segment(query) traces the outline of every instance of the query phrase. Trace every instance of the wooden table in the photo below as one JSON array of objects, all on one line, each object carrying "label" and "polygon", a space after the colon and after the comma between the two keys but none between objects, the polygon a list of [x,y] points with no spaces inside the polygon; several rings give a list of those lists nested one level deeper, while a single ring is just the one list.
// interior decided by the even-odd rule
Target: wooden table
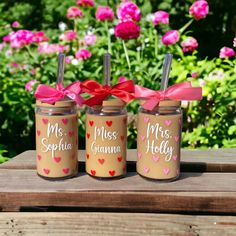
[{"label": "wooden table", "polygon": [[93,179],[84,173],[84,151],[79,151],[79,166],[80,172],[76,178],[55,182],[43,180],[36,175],[35,166],[36,151],[26,151],[0,166],[0,207],[1,211],[0,218],[0,235],[73,235],[123,235],[198,235],[236,235],[236,149],[219,149],[217,150],[182,150],[181,177],[178,181],[167,183],[159,183],[141,178],[135,172],[136,150],[128,150],[128,172],[127,177],[119,180],[103,181]]}]

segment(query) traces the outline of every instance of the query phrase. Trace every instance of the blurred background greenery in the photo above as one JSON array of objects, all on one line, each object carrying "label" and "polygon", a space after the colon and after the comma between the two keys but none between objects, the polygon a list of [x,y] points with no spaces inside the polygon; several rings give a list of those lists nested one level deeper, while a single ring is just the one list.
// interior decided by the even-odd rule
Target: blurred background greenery
[{"label": "blurred background greenery", "polygon": [[[184,105],[183,148],[207,148],[236,147],[236,78],[235,59],[219,59],[219,50],[224,46],[232,47],[232,42],[236,32],[236,1],[208,0],[210,12],[206,19],[194,22],[182,36],[189,35],[196,37],[199,43],[198,51],[184,55],[179,45],[175,45],[167,47],[158,43],[158,55],[154,54],[155,35],[156,31],[146,19],[146,15],[161,9],[170,13],[170,29],[179,29],[189,21],[188,10],[193,2],[192,0],[182,1],[173,0],[157,1],[147,1],[137,0],[136,3],[142,10],[141,35],[138,40],[130,40],[127,44],[131,61],[131,68],[129,72],[121,42],[111,35],[112,45],[112,78],[115,83],[121,75],[134,80],[141,85],[154,89],[158,89],[161,75],[164,54],[168,51],[172,52],[174,56],[170,84],[187,80],[192,82],[194,86],[204,85],[202,101],[189,103]],[[6,56],[7,48],[0,51],[1,62],[0,67],[0,163],[22,151],[35,148],[34,107],[35,100],[32,94],[25,90],[25,84],[34,78],[41,83],[53,84],[55,80],[56,66],[56,55],[38,55],[36,46],[31,47],[34,58],[29,55],[26,49],[17,50],[10,56]],[[58,26],[60,22],[66,23],[68,31],[74,27],[73,22],[66,18],[67,9],[75,4],[75,0],[59,0],[55,1],[47,0],[40,0],[36,1],[30,0],[2,0],[0,4],[0,39],[11,31],[11,22],[19,21],[23,29],[44,31],[51,43],[58,43],[61,32]],[[95,13],[97,5],[109,5],[115,11],[120,1],[101,1],[96,1],[96,7],[84,10],[85,16],[78,24],[78,31],[79,37],[83,37],[87,32],[92,30],[97,36],[97,43],[89,48],[93,56],[77,65],[70,64],[66,65],[65,79],[67,84],[76,80],[95,79],[101,82],[102,74],[102,56],[107,50],[107,33],[103,24],[95,20]],[[135,116],[139,105],[134,101],[127,107],[130,115],[128,143],[128,148],[136,148]],[[80,131],[79,129],[80,148],[84,148],[84,128],[85,111],[83,110],[79,121]],[[27,65],[26,70],[11,66],[14,62]],[[162,26],[158,31],[158,35],[162,35],[167,29]],[[73,45],[70,45],[69,56],[74,52]],[[109,27],[114,28],[116,21],[110,23]],[[36,69],[36,74],[32,75],[31,70]],[[139,53],[136,48],[142,48]],[[193,77],[192,73],[198,75]]]}]

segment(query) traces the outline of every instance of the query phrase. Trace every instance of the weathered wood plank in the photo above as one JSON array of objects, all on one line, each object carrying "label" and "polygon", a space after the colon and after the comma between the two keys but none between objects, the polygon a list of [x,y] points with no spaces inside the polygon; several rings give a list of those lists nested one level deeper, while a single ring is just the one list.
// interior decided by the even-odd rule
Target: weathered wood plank
[{"label": "weathered wood plank", "polygon": [[94,213],[80,212],[78,213],[0,213],[0,235],[49,235],[78,235],[85,236],[94,235],[98,236],[115,235],[127,236],[148,235],[152,236],[161,235],[181,235],[185,236],[208,235],[236,235],[236,217],[230,216],[201,216],[168,214],[116,213]]},{"label": "weathered wood plank", "polygon": [[[192,150],[182,149],[181,152],[182,154],[181,161],[182,159],[181,168],[182,171],[195,172],[236,172],[236,149],[218,149],[196,150]],[[35,169],[35,159],[36,153],[33,149],[22,153],[17,156],[9,161],[0,165],[0,169]],[[127,154],[128,166],[128,171],[135,171],[136,150],[128,150]],[[80,149],[78,156],[78,160],[80,161],[81,170],[84,171],[85,151]]]},{"label": "weathered wood plank", "polygon": [[127,177],[123,179],[110,181],[100,181],[82,173],[78,177],[64,181],[51,182],[42,179],[37,176],[34,170],[2,170],[0,172],[0,206],[3,211],[14,211],[21,206],[71,206],[91,208],[118,209],[122,209],[147,212],[181,212],[185,211],[192,212],[236,212],[236,173],[183,173],[179,181],[167,183],[159,183],[143,179],[135,173],[129,173]]}]

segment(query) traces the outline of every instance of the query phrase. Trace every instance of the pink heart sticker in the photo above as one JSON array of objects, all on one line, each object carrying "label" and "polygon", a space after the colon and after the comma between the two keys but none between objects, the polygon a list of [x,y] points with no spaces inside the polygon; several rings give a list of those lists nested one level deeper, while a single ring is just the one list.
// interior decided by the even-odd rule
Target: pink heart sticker
[{"label": "pink heart sticker", "polygon": [[41,155],[37,155],[37,159],[40,161],[42,158],[42,156]]},{"label": "pink heart sticker", "polygon": [[144,122],[147,123],[149,122],[150,118],[148,117],[144,117]]},{"label": "pink heart sticker", "polygon": [[164,121],[167,126],[170,126],[172,123],[172,121],[170,120],[166,120]]},{"label": "pink heart sticker", "polygon": [[64,125],[67,125],[68,121],[68,119],[67,118],[63,118],[62,121]]},{"label": "pink heart sticker", "polygon": [[178,157],[177,155],[173,155],[173,160],[176,161]]},{"label": "pink heart sticker", "polygon": [[158,156],[153,155],[152,158],[152,160],[156,162],[159,161],[160,157]]},{"label": "pink heart sticker", "polygon": [[48,124],[48,119],[44,118],[43,117],[42,121],[44,124]]},{"label": "pink heart sticker", "polygon": [[37,130],[37,135],[40,136],[41,132],[40,130]]},{"label": "pink heart sticker", "polygon": [[142,141],[146,138],[144,137],[146,136],[142,135],[140,137]]},{"label": "pink heart sticker", "polygon": [[74,136],[74,132],[72,131],[70,131],[68,132],[69,136],[70,137]]},{"label": "pink heart sticker", "polygon": [[50,170],[46,168],[45,169],[44,167],[43,172],[48,175],[50,172]]},{"label": "pink heart sticker", "polygon": [[68,174],[69,172],[69,168],[63,168],[62,170],[64,174]]},{"label": "pink heart sticker", "polygon": [[146,167],[144,167],[144,172],[147,173],[150,171],[150,168]]},{"label": "pink heart sticker", "polygon": [[138,159],[141,159],[142,154],[140,153],[138,153]]},{"label": "pink heart sticker", "polygon": [[178,142],[179,140],[179,136],[178,135],[174,137],[175,141]]},{"label": "pink heart sticker", "polygon": [[164,168],[163,171],[165,175],[168,175],[170,171],[170,169],[168,168]]},{"label": "pink heart sticker", "polygon": [[53,158],[56,163],[59,163],[61,161],[61,157],[55,157]]}]

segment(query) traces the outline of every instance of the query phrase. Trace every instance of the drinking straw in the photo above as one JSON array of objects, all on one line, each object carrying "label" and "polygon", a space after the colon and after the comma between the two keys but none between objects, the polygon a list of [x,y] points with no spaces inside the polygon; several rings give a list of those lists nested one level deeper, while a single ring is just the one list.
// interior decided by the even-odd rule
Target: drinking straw
[{"label": "drinking straw", "polygon": [[58,66],[57,75],[57,79],[56,83],[59,84],[63,85],[64,75],[64,64],[65,54],[61,53],[59,53],[58,58]]},{"label": "drinking straw", "polygon": [[103,66],[104,70],[103,72],[104,74],[104,84],[106,85],[110,85],[110,79],[111,81],[110,75],[111,59],[111,54],[107,53],[106,53],[104,55],[104,68]]},{"label": "drinking straw", "polygon": [[169,75],[171,68],[172,59],[173,55],[171,53],[167,53],[165,56],[163,70],[162,78],[161,82],[161,86],[160,90],[163,91],[165,91],[167,89],[168,85]]}]

